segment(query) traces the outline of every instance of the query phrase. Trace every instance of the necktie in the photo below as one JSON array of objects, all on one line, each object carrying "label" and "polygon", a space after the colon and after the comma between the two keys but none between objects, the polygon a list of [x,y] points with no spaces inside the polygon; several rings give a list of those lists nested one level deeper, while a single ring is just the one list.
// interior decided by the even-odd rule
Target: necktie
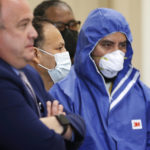
[{"label": "necktie", "polygon": [[26,76],[24,73],[25,72],[20,71],[19,74],[21,79],[26,87],[26,88],[32,97],[37,108],[39,117],[41,117],[41,115],[39,107],[35,93],[33,89]]}]

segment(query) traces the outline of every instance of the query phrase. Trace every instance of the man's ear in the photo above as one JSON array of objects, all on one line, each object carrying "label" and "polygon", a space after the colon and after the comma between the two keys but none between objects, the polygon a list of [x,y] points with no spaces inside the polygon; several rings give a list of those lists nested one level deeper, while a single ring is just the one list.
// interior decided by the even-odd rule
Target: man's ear
[{"label": "man's ear", "polygon": [[34,63],[39,64],[40,63],[40,59],[39,55],[40,55],[38,48],[34,47],[34,58],[32,60]]}]

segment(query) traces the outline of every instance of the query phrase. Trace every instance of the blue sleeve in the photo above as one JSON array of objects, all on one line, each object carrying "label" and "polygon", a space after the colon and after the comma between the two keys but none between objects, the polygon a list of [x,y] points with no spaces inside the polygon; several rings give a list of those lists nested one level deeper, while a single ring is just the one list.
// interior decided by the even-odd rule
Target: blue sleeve
[{"label": "blue sleeve", "polygon": [[[64,93],[59,87],[56,83],[50,90],[49,92],[52,96],[53,97],[61,102],[64,107],[64,108],[67,113],[67,117],[71,123],[72,127],[74,131],[75,139],[75,143],[73,147],[76,148],[80,145],[81,145],[81,144],[83,140],[85,135],[85,131],[86,129],[85,124],[83,120],[79,115],[75,114],[74,115],[74,110],[73,106],[74,107],[72,102]],[[69,147],[72,143],[68,143]]]},{"label": "blue sleeve", "polygon": [[150,88],[147,87],[144,83],[140,82],[141,88],[143,90],[145,102],[146,102],[146,109],[147,107],[146,111],[147,125],[147,141],[146,150],[150,150]]},{"label": "blue sleeve", "polygon": [[55,83],[49,91],[49,94],[55,99],[59,100],[62,104],[64,107],[66,111],[74,113],[74,105],[70,98],[63,92],[65,91],[62,91],[62,90],[56,82],[56,85]]},{"label": "blue sleeve", "polygon": [[0,108],[0,147],[3,149],[25,150],[51,150],[49,149],[60,150],[58,149],[65,150],[66,148],[65,143],[62,137],[54,132],[53,130],[49,130],[39,119],[35,113],[27,103],[25,98],[24,95],[24,91],[21,91],[19,87],[12,82],[3,78],[0,78],[0,99],[1,103]]},{"label": "blue sleeve", "polygon": [[150,150],[150,101],[148,101],[147,104],[147,123],[148,121],[147,126],[147,145],[146,150]]}]

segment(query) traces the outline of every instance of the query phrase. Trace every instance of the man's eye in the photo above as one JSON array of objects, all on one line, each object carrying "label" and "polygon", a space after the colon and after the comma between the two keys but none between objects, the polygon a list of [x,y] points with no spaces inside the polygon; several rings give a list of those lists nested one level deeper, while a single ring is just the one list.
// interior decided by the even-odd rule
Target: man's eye
[{"label": "man's eye", "polygon": [[63,46],[61,46],[56,49],[61,50],[63,49]]},{"label": "man's eye", "polygon": [[28,25],[28,23],[26,21],[25,23],[21,23],[19,26],[20,29],[25,29]]},{"label": "man's eye", "polygon": [[127,47],[127,43],[125,42],[126,43],[121,43],[120,46],[120,48],[126,48]]},{"label": "man's eye", "polygon": [[28,24],[29,23],[25,23],[20,26],[25,27],[28,25]]},{"label": "man's eye", "polygon": [[107,47],[105,48],[110,47],[113,45],[110,43],[104,43],[100,45],[103,47]]}]

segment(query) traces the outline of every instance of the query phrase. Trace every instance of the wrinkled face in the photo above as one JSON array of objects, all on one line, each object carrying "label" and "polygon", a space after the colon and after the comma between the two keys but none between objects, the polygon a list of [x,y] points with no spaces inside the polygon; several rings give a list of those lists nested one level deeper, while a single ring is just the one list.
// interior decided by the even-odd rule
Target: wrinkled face
[{"label": "wrinkled face", "polygon": [[58,22],[67,23],[70,21],[75,20],[74,16],[72,12],[68,7],[63,5],[58,5],[60,6],[54,6],[50,7],[46,10],[45,14],[47,18],[54,22]]},{"label": "wrinkled face", "polygon": [[35,30],[32,25],[32,20],[33,16],[28,4],[25,0],[12,0],[14,1],[6,0],[2,0],[2,16],[1,16],[3,21],[4,29],[0,29],[0,58],[1,58],[11,65],[19,69],[23,67],[32,59],[34,55],[33,44],[34,40],[37,36],[37,32]]},{"label": "wrinkled face", "polygon": [[[43,26],[43,32],[44,38],[40,48],[52,54],[61,53],[66,51],[65,46],[64,40],[63,39],[60,33],[56,27],[48,23],[45,23]],[[40,61],[40,65],[41,64],[46,67],[50,69],[54,68],[56,64],[54,57],[54,56],[49,55],[44,53],[40,51],[39,50],[40,58],[39,56]]]},{"label": "wrinkled face", "polygon": [[116,50],[120,50],[124,52],[125,54],[126,52],[127,40],[125,35],[124,34],[119,32],[116,32],[111,34],[107,36],[106,36],[98,42],[98,43],[94,49],[92,53],[92,57],[94,60],[97,66],[99,66],[99,62],[100,58],[106,54],[110,53]]}]

